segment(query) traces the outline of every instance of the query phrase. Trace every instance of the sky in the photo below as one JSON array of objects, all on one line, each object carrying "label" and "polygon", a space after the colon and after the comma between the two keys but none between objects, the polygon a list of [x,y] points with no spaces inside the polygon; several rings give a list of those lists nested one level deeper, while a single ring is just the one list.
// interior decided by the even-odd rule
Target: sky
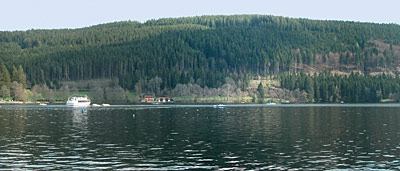
[{"label": "sky", "polygon": [[394,0],[306,0],[5,0],[1,2],[0,15],[0,31],[7,31],[37,29],[47,29],[78,28],[118,21],[127,21],[127,20],[144,22],[152,19],[186,17],[192,16],[211,15],[256,14],[260,14],[289,17],[294,18],[303,18],[327,20],[338,20],[368,22],[381,23],[393,23],[400,24],[400,0]]}]

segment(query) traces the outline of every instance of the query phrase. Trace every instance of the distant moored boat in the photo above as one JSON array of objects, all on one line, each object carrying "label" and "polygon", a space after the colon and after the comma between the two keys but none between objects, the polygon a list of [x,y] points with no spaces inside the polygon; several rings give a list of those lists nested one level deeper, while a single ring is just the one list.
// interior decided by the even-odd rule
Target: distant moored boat
[{"label": "distant moored boat", "polygon": [[225,108],[227,106],[223,104],[218,104],[213,106],[215,107],[213,108]]},{"label": "distant moored boat", "polygon": [[67,100],[66,105],[69,106],[89,106],[91,102],[89,97],[86,95],[74,95],[70,96]]}]

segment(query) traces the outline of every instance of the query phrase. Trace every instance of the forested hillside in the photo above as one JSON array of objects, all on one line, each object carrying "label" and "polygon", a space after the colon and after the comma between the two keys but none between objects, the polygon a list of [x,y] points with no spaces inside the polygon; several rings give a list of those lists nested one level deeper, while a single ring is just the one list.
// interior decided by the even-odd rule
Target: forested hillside
[{"label": "forested hillside", "polygon": [[396,24],[381,24],[335,21],[326,21],[290,18],[260,15],[235,15],[233,16],[207,16],[151,20],[144,23],[128,21],[104,24],[78,29],[48,30],[36,30],[5,32],[0,32],[0,62],[4,63],[10,71],[12,67],[21,65],[26,74],[29,88],[37,84],[46,83],[50,86],[57,87],[60,81],[118,78],[121,86],[126,89],[144,92],[148,90],[150,84],[157,89],[168,91],[175,88],[177,84],[195,83],[202,87],[217,88],[225,84],[226,77],[232,78],[242,90],[245,90],[248,81],[251,77],[261,75],[274,75],[284,72],[297,73],[301,71],[308,73],[327,71],[338,73],[360,72],[365,74],[388,73],[397,73],[400,69],[400,26]]}]

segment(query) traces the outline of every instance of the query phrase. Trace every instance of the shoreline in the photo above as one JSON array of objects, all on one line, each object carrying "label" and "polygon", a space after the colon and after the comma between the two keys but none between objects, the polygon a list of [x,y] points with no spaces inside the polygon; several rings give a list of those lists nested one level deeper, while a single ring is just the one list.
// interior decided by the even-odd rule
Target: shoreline
[{"label": "shoreline", "polygon": [[[185,102],[163,103],[114,103],[116,104],[111,103],[107,103],[107,104],[111,104],[111,106],[117,105],[118,106],[127,105],[127,106],[131,105],[146,106],[169,106],[180,105],[178,106],[185,105],[209,105],[222,104],[232,106],[238,106],[255,105],[276,106],[291,106],[295,105],[320,106],[332,106],[330,105],[338,106],[371,105],[400,105],[400,103],[395,103],[397,102],[390,101],[390,102],[368,103],[276,103],[272,104],[264,103],[247,103],[217,102],[203,102],[205,103],[199,102]],[[0,101],[0,105],[37,105],[44,104],[40,102],[33,102],[11,101],[7,102],[3,101]],[[47,105],[65,105],[65,102],[55,102],[51,103],[49,102],[45,102],[43,103]],[[93,103],[89,106],[91,106],[97,103]]]}]

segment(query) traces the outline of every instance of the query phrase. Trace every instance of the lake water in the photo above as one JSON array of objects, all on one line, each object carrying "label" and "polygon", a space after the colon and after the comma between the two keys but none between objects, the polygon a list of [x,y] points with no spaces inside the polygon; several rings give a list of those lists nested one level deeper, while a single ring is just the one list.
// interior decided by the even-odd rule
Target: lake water
[{"label": "lake water", "polygon": [[210,105],[187,106],[177,105],[155,106],[118,106],[91,108],[72,108],[63,106],[5,105],[0,108],[0,170],[81,170],[91,169],[124,170],[174,170],[195,169],[228,170],[236,169],[251,170],[263,169],[268,170],[279,169],[284,170],[293,169],[304,170],[313,169],[318,170],[341,169],[347,170],[360,169],[379,169],[400,170],[400,105],[395,104],[383,105],[368,104],[368,105],[245,105],[229,106],[225,108],[214,108]]}]

